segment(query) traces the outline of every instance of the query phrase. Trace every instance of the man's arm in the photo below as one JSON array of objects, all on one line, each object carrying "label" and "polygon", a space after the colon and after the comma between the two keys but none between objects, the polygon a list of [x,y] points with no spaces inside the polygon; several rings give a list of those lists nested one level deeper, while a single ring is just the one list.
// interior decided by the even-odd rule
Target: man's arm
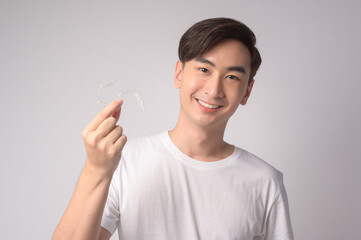
[{"label": "man's arm", "polygon": [[109,240],[111,238],[112,234],[104,228],[102,227],[101,227],[99,236],[99,240]]},{"label": "man's arm", "polygon": [[293,230],[292,229],[289,210],[288,200],[286,190],[282,181],[281,183],[280,188],[276,198],[274,200],[271,208],[266,220],[266,233],[265,240],[275,240],[279,239],[290,240],[294,240]]},{"label": "man's arm", "polygon": [[117,100],[111,103],[96,116],[84,130],[82,134],[87,154],[87,159],[68,207],[55,230],[53,236],[53,240],[60,239],[84,239],[88,240],[93,239],[108,239],[112,236],[108,231],[100,227],[101,220],[108,194],[109,188],[113,174],[119,163],[122,150],[126,142],[126,137],[122,133],[122,127],[115,125],[119,118],[122,102]]}]

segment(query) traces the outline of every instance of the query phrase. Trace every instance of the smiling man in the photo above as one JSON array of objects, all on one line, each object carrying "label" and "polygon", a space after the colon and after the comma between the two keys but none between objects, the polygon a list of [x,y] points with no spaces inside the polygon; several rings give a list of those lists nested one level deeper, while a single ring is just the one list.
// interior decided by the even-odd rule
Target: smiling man
[{"label": "smiling man", "polygon": [[120,112],[122,101],[115,101],[103,110],[82,132],[87,152],[87,160],[69,206],[56,229],[53,239],[109,239],[117,228],[120,239],[129,240],[154,239],[160,240],[195,239],[288,240],[292,240],[293,236],[288,207],[288,203],[281,172],[247,151],[224,141],[224,133],[229,119],[240,105],[245,105],[251,93],[254,82],[254,77],[261,63],[261,57],[255,45],[256,39],[252,31],[244,24],[232,19],[224,18],[214,18],[205,20],[195,24],[182,36],[179,46],[179,60],[176,65],[174,80],[175,85],[180,91],[180,109],[177,124],[172,130],[155,135],[134,139],[127,143],[121,127],[116,125]]}]

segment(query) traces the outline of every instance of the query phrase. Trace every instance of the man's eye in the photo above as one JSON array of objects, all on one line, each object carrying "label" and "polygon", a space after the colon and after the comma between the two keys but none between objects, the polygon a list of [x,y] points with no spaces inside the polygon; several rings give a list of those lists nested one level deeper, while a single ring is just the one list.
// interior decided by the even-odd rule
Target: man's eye
[{"label": "man's eye", "polygon": [[239,78],[238,77],[233,75],[231,75],[227,76],[227,77],[233,80],[239,80]]},{"label": "man's eye", "polygon": [[199,68],[200,71],[206,73],[208,72],[208,69],[204,68]]}]

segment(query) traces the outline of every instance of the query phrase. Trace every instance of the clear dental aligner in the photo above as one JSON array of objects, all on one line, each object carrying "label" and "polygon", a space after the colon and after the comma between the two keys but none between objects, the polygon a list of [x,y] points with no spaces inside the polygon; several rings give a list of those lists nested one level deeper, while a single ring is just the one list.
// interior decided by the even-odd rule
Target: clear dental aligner
[{"label": "clear dental aligner", "polygon": [[[133,95],[136,99],[138,103],[139,108],[142,112],[144,109],[144,105],[139,93],[134,89],[130,89],[130,90],[123,91],[121,92],[117,95],[117,99],[123,98],[123,95],[126,94],[132,93]],[[109,104],[105,102],[104,102],[101,97],[101,92],[103,88],[112,86],[115,82],[116,81],[110,81],[103,84],[98,87],[97,95],[98,103],[105,105],[105,106]]]}]

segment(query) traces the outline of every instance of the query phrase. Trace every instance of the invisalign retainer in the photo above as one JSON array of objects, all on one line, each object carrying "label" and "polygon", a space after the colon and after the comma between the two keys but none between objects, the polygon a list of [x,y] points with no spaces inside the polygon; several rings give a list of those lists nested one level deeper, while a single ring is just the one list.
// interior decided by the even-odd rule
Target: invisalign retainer
[{"label": "invisalign retainer", "polygon": [[[134,89],[130,89],[125,91],[120,92],[117,96],[117,99],[122,98],[124,94],[133,94],[133,95],[136,99],[138,103],[139,108],[142,112],[144,109],[144,105],[139,93]],[[109,104],[109,103],[103,101],[101,97],[101,93],[102,89],[108,87],[112,86],[115,82],[116,81],[111,81],[103,84],[98,87],[97,95],[98,103],[105,105],[105,106]]]}]

